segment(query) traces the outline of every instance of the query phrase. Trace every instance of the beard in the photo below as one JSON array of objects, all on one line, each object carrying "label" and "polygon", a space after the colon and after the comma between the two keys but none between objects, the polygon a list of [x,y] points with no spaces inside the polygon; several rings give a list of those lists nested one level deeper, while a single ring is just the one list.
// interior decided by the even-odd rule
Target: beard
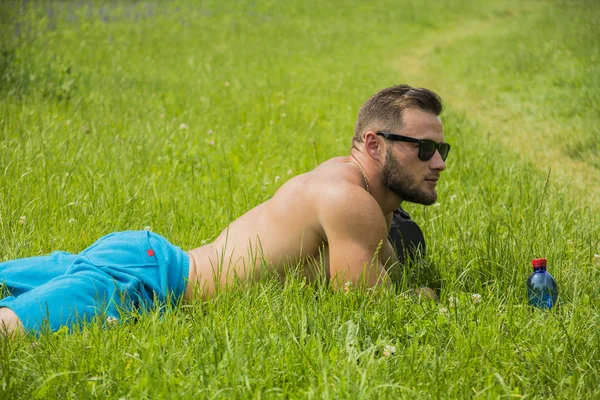
[{"label": "beard", "polygon": [[383,166],[381,174],[383,185],[398,196],[404,201],[426,205],[432,205],[437,199],[437,194],[434,188],[429,191],[422,190],[415,176],[409,173],[407,168],[403,165],[393,156],[391,147],[387,147],[386,152],[386,160]]}]

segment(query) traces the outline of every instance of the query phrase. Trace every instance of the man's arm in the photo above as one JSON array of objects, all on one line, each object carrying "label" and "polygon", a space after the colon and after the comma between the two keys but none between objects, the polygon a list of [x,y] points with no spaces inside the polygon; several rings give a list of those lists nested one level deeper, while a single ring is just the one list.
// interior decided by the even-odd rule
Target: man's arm
[{"label": "man's arm", "polygon": [[330,273],[334,287],[340,287],[349,282],[353,284],[365,283],[369,286],[374,286],[389,282],[384,266],[387,260],[393,256],[394,252],[387,238],[388,233],[386,219],[375,199],[361,188],[341,191],[333,187],[319,202],[319,219],[328,244],[329,250]]},{"label": "man's arm", "polygon": [[395,250],[388,237],[386,237],[385,243],[383,247],[382,259],[386,268],[387,268],[394,263],[398,263],[398,258]]}]

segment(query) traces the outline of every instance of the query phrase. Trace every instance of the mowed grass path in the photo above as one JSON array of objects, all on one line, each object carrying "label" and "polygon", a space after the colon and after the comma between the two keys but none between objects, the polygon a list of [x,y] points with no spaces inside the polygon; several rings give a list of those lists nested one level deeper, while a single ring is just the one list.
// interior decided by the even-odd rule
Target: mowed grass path
[{"label": "mowed grass path", "polygon": [[[408,1],[348,2],[270,2],[1,2],[2,82],[0,108],[0,260],[43,254],[56,249],[79,251],[107,232],[148,227],[187,249],[214,238],[231,220],[267,198],[292,175],[309,170],[325,158],[347,153],[358,106],[377,89],[401,82],[435,88],[447,102],[443,118],[447,140],[454,145],[439,187],[440,201],[432,207],[406,206],[425,231],[430,257],[424,262],[404,267],[405,279],[396,289],[334,293],[323,285],[308,286],[293,271],[284,284],[266,273],[259,282],[232,288],[213,298],[138,317],[123,315],[122,322],[111,326],[104,318],[71,332],[65,330],[0,343],[0,398],[500,398],[597,398],[600,386],[599,275],[600,234],[597,191],[598,141],[598,7],[595,1]],[[546,257],[560,287],[561,307],[551,312],[534,312],[527,306],[524,284],[534,257]],[[426,284],[440,287],[441,303],[410,296],[411,288]]]},{"label": "mowed grass path", "polygon": [[[540,171],[551,172],[551,179],[559,182],[575,198],[585,202],[597,210],[600,205],[600,129],[599,124],[600,86],[599,47],[600,28],[594,22],[600,18],[600,8],[592,1],[574,2],[529,2],[504,8],[482,10],[476,18],[471,15],[444,25],[421,38],[416,46],[393,63],[403,77],[442,92],[452,108],[465,114],[469,120],[475,123],[480,134],[503,145],[537,167]],[[576,27],[567,31],[558,27],[567,26]]]}]

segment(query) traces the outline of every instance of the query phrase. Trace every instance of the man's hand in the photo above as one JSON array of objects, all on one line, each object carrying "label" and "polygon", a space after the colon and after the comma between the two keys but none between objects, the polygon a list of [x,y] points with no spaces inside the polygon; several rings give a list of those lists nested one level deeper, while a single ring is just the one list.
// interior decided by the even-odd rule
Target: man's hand
[{"label": "man's hand", "polygon": [[435,300],[437,302],[439,302],[439,299],[437,295],[434,290],[428,287],[421,287],[417,289],[415,289],[415,293],[417,296]]}]

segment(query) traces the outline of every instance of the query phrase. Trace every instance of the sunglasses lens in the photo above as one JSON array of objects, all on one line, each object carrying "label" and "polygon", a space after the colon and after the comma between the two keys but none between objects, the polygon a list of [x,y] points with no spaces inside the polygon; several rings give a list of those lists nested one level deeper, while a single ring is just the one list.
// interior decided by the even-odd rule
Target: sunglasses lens
[{"label": "sunglasses lens", "polygon": [[445,161],[448,154],[450,150],[450,145],[447,143],[441,143],[439,146],[439,151],[443,161]]},{"label": "sunglasses lens", "polygon": [[445,161],[451,146],[447,143],[442,143],[438,144],[431,140],[422,140],[420,144],[419,151],[419,158],[423,161],[429,161],[434,155],[437,148],[443,161]]},{"label": "sunglasses lens", "polygon": [[428,161],[434,156],[436,149],[436,142],[435,142],[431,140],[422,140],[419,147],[419,158],[423,161]]}]

